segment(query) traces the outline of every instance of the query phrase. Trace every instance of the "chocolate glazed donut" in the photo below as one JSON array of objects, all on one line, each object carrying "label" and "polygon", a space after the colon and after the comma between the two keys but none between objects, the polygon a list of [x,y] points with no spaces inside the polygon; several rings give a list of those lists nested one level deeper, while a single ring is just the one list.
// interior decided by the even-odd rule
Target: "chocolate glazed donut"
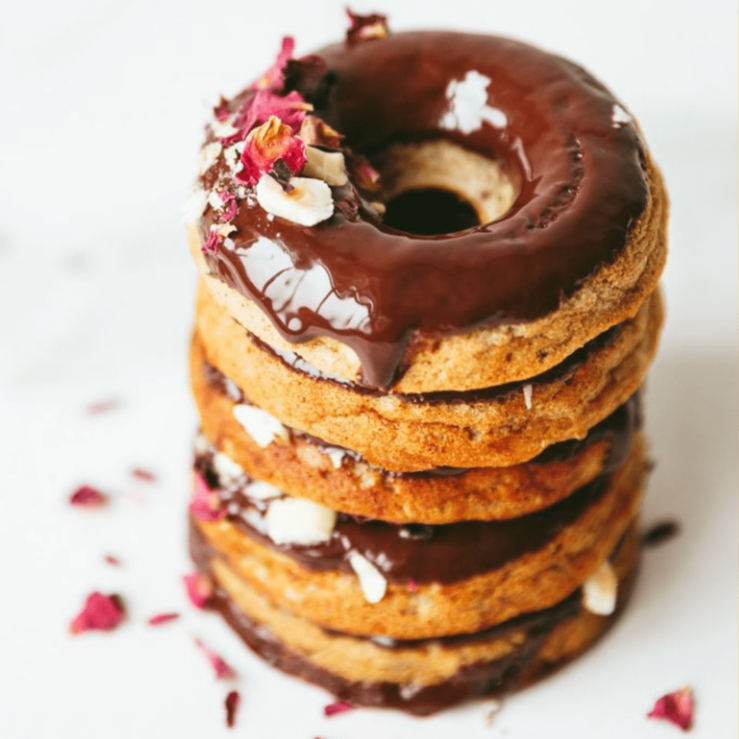
[{"label": "chocolate glazed donut", "polygon": [[[337,210],[331,219],[312,228],[268,216],[259,208],[242,208],[236,219],[235,246],[207,255],[208,266],[222,282],[260,304],[283,339],[295,344],[317,337],[330,337],[352,348],[360,358],[361,372],[356,381],[371,387],[391,388],[407,361],[407,349],[417,341],[457,335],[480,328],[534,321],[554,312],[605,265],[612,264],[624,250],[641,216],[650,209],[650,180],[660,176],[651,167],[637,127],[609,91],[577,65],[524,44],[503,38],[442,32],[415,32],[394,35],[369,43],[333,45],[320,52],[329,70],[322,100],[314,100],[317,114],[346,136],[347,145],[371,158],[399,143],[441,139],[500,162],[515,190],[514,202],[500,218],[453,233],[422,237],[399,231],[365,215],[350,220]],[[476,92],[487,98],[477,122],[464,121],[463,98]],[[626,317],[623,311],[584,327],[589,338]],[[631,314],[655,283],[662,264],[651,269],[650,285],[625,310]]]}]

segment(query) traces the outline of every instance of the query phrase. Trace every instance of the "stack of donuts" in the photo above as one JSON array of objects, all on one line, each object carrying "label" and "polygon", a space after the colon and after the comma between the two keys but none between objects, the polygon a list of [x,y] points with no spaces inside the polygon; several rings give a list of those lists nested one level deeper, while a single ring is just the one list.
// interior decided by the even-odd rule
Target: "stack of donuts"
[{"label": "stack of donuts", "polygon": [[287,38],[274,66],[242,93],[217,105],[202,148],[200,176],[190,204],[189,240],[200,275],[191,352],[192,385],[201,427],[196,442],[190,544],[192,558],[214,585],[213,605],[251,648],[266,660],[357,705],[388,706],[424,715],[468,699],[518,689],[574,658],[609,628],[630,595],[639,558],[639,511],[648,469],[639,392],[656,350],[663,316],[658,281],[666,256],[667,195],[637,124],[606,88],[575,64],[521,43],[497,37],[440,32],[389,33],[382,16],[355,16],[345,41],[298,60]]}]

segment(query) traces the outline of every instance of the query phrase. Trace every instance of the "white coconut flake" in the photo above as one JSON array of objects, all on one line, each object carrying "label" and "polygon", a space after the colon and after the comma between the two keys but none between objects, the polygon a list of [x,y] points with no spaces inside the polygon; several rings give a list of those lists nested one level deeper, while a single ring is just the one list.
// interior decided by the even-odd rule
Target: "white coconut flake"
[{"label": "white coconut flake", "polygon": [[306,146],[306,153],[307,160],[303,170],[305,176],[322,180],[330,186],[344,186],[348,181],[345,165],[344,155],[340,152],[327,152],[312,146]]},{"label": "white coconut flake", "polygon": [[605,616],[613,613],[615,609],[617,600],[618,580],[616,573],[609,562],[605,561],[583,584],[583,606],[592,613]]},{"label": "white coconut flake", "polygon": [[372,604],[380,602],[386,593],[387,587],[387,581],[377,568],[363,556],[356,552],[350,552],[349,557],[349,563],[352,568],[359,578],[360,586],[367,601]]},{"label": "white coconut flake", "polygon": [[633,121],[633,117],[621,106],[617,104],[614,104],[611,117],[614,128],[618,128]]},{"label": "white coconut flake", "polygon": [[309,545],[328,541],[332,536],[337,516],[336,511],[321,505],[302,499],[289,497],[276,500],[270,503],[266,515],[267,534],[277,544],[288,544]]},{"label": "white coconut flake", "polygon": [[208,192],[201,188],[194,190],[182,208],[183,219],[186,224],[196,223],[201,218],[205,210],[208,200]]},{"label": "white coconut flake", "polygon": [[262,481],[254,481],[245,487],[244,491],[247,496],[254,499],[263,500],[268,500],[281,497],[283,493],[279,488]]},{"label": "white coconut flake", "polygon": [[533,406],[532,400],[533,392],[533,388],[532,384],[528,383],[523,386],[523,393],[525,405],[527,410],[531,410]]},{"label": "white coconut flake", "polygon": [[201,175],[205,174],[216,162],[222,151],[223,147],[221,143],[217,141],[206,144],[201,150],[199,160],[199,171]]},{"label": "white coconut flake", "polygon": [[293,189],[289,193],[285,192],[277,181],[271,177],[267,175],[261,177],[256,186],[256,196],[260,206],[267,212],[305,226],[313,226],[333,216],[334,206],[331,191],[328,185],[321,180],[311,178],[297,177],[291,178],[289,182]]},{"label": "white coconut flake", "polygon": [[224,158],[233,175],[243,168],[243,165],[240,160],[246,142],[242,141],[232,145],[224,150]]},{"label": "white coconut flake", "polygon": [[287,441],[289,437],[288,429],[277,419],[262,409],[246,404],[238,404],[233,407],[233,414],[236,419],[260,447],[265,448],[278,439]]},{"label": "white coconut flake", "polygon": [[211,226],[211,230],[216,230],[219,235],[224,238],[229,236],[229,235],[237,230],[237,228],[234,224],[230,223],[226,223],[219,225],[215,226]]},{"label": "white coconut flake", "polygon": [[212,208],[217,210],[223,208],[224,204],[218,192],[214,190],[209,193],[207,200],[208,203]]},{"label": "white coconut flake", "polygon": [[207,438],[204,434],[198,433],[195,438],[194,443],[194,449],[195,453],[199,455],[203,455],[210,451],[211,445]]},{"label": "white coconut flake", "polygon": [[505,111],[488,105],[488,98],[487,89],[493,80],[475,70],[470,70],[462,80],[451,80],[447,87],[446,94],[449,103],[449,107],[440,120],[440,127],[450,130],[457,130],[467,134],[480,129],[485,121],[497,129],[507,127],[508,121]]},{"label": "white coconut flake", "polygon": [[222,486],[226,486],[238,479],[244,476],[245,473],[242,467],[223,452],[218,452],[213,457],[213,467],[218,477],[219,481]]}]

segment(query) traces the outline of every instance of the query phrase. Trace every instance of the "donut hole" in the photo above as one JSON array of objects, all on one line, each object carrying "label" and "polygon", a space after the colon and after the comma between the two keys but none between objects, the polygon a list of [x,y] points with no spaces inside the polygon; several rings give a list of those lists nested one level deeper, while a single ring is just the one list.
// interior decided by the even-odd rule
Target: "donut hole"
[{"label": "donut hole", "polygon": [[437,235],[458,232],[481,224],[476,211],[471,204],[459,197],[456,193],[435,188],[405,190],[385,203],[387,209],[382,220],[385,225],[397,230],[416,235]]},{"label": "donut hole", "polygon": [[425,236],[453,233],[491,222],[501,217],[511,208],[517,197],[517,187],[500,161],[484,156],[445,139],[438,139],[430,141],[393,143],[372,160],[380,172],[386,211],[382,221],[388,227],[411,234]]}]

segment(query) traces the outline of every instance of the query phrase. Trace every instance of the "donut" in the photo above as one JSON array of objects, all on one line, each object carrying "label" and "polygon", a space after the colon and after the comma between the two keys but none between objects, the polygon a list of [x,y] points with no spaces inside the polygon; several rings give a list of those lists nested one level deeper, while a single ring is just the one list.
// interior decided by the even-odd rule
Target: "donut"
[{"label": "donut", "polygon": [[213,586],[209,607],[218,612],[249,648],[282,671],[309,681],[350,703],[427,714],[473,699],[518,690],[558,669],[595,643],[621,614],[632,591],[640,556],[640,510],[651,465],[643,425],[644,385],[659,344],[665,309],[658,282],[666,259],[668,202],[664,183],[633,114],[586,70],[561,57],[503,37],[440,31],[390,33],[384,16],[351,14],[346,40],[296,59],[293,39],[285,38],[276,62],[241,93],[218,102],[205,131],[195,186],[187,207],[187,240],[199,274],[189,357],[191,386],[198,417],[189,516],[189,549],[197,569]]},{"label": "donut", "polygon": [[[327,123],[344,134],[353,149],[398,163],[395,148],[400,145],[413,173],[412,192],[443,183],[446,190],[459,190],[478,210],[483,224],[449,234],[417,236],[388,227],[363,208],[349,219],[339,210],[314,228],[270,216],[260,208],[241,208],[232,221],[237,230],[215,251],[200,251],[215,215],[209,206],[199,229],[191,229],[192,248],[202,272],[217,275],[212,295],[250,332],[277,349],[294,351],[320,370],[363,385],[411,393],[477,389],[538,376],[611,326],[633,317],[656,286],[666,255],[667,195],[635,122],[616,98],[582,69],[558,57],[510,40],[464,34],[427,32],[389,35],[370,44],[340,45],[320,51],[332,82],[314,109]],[[476,179],[465,178],[456,159],[470,149],[478,160],[485,156],[513,182],[516,197],[503,214],[488,213]],[[505,125],[451,121],[476,91],[488,96],[478,115],[499,118]],[[204,174],[203,185],[210,190],[229,177],[226,163],[217,163]],[[391,193],[406,186],[403,176],[392,172]],[[395,70],[414,69],[404,83]],[[426,168],[437,181],[423,179]]]}]

